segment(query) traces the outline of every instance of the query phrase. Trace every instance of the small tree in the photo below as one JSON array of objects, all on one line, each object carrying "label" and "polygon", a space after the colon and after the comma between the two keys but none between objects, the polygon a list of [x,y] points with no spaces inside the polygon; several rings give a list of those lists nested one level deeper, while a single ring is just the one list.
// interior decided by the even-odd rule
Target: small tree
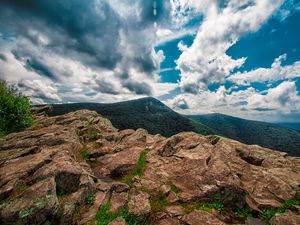
[{"label": "small tree", "polygon": [[24,96],[20,93],[15,85],[9,85],[4,81],[0,81],[0,136],[3,136],[9,133],[21,131],[32,124],[32,114],[30,109],[30,105],[29,98]]}]

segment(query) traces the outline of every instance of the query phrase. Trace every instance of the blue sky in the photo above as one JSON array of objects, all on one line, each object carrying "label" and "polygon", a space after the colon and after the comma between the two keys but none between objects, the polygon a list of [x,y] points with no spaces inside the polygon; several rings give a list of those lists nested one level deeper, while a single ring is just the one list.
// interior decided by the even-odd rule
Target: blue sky
[{"label": "blue sky", "polygon": [[173,109],[184,114],[223,113],[249,119],[268,121],[300,122],[300,29],[298,29],[300,18],[300,0],[246,0],[242,1],[178,0],[122,0],[92,0],[87,2],[78,0],[61,1],[51,0],[30,0],[25,4],[19,0],[3,0],[0,4],[0,79],[15,83],[35,104],[44,103],[79,102],[114,102],[148,96],[156,97]]}]

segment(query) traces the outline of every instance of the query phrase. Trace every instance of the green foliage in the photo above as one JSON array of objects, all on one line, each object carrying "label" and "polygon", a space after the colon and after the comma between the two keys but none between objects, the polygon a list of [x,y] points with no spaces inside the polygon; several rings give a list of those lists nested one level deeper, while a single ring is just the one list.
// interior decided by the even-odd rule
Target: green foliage
[{"label": "green foliage", "polygon": [[147,188],[143,186],[137,189],[143,192],[147,193],[151,195],[152,192],[150,192],[152,191]]},{"label": "green foliage", "polygon": [[292,208],[293,206],[300,205],[300,200],[298,199],[289,199],[284,202],[282,207],[269,209],[265,209],[260,211],[259,217],[263,219],[264,222],[268,223],[269,220],[277,213],[285,213],[286,210]]},{"label": "green foliage", "polygon": [[201,210],[209,212],[213,209],[215,209],[219,212],[221,212],[224,208],[224,207],[223,203],[218,201],[213,201],[215,202],[197,202],[195,206],[195,208]]},{"label": "green foliage", "polygon": [[20,180],[16,183],[15,188],[15,190],[19,192],[23,192],[24,191],[29,187],[24,181]]},{"label": "green foliage", "polygon": [[90,135],[90,139],[94,140],[97,139],[98,135],[98,132],[94,131],[92,131]]},{"label": "green foliage", "polygon": [[95,201],[95,194],[90,194],[86,196],[85,199],[85,204],[88,205],[93,205]]},{"label": "green foliage", "polygon": [[19,217],[21,218],[23,218],[27,217],[33,213],[33,208],[26,208],[22,209],[19,213]]},{"label": "green foliage", "polygon": [[253,217],[251,209],[249,207],[245,207],[243,208],[238,208],[234,210],[234,214],[238,217],[244,220],[245,220],[249,217]]},{"label": "green foliage", "polygon": [[170,185],[171,189],[171,191],[172,191],[176,194],[180,193],[179,192],[178,188],[174,185]]},{"label": "green foliage", "polygon": [[136,166],[134,170],[130,173],[124,177],[123,177],[122,181],[131,187],[132,187],[132,178],[135,176],[142,176],[147,166],[146,156],[148,152],[148,150],[146,149],[141,152],[141,153]]},{"label": "green foliage", "polygon": [[300,204],[300,199],[288,199],[290,200],[286,200],[283,204],[283,207],[288,209],[289,208],[294,206],[297,205],[299,206]]},{"label": "green foliage", "polygon": [[156,213],[163,212],[167,206],[169,204],[167,199],[165,195],[161,193],[158,194],[153,196],[152,195],[150,203],[151,207],[151,211],[154,213]]},{"label": "green foliage", "polygon": [[12,85],[7,85],[4,81],[0,81],[0,137],[12,132],[16,132],[21,131],[32,124],[32,114],[30,108],[30,103],[28,98],[20,94],[17,90],[16,86]]},{"label": "green foliage", "polygon": [[119,217],[123,218],[126,222],[126,224],[131,225],[141,225],[146,224],[147,220],[147,218],[141,219],[143,220],[138,220],[136,215],[128,213],[128,207],[126,204],[124,207],[119,213],[111,213],[110,211],[110,207],[109,203],[105,203],[107,204],[102,205],[98,212],[96,214],[97,225],[106,225],[110,222]]},{"label": "green foliage", "polygon": [[282,208],[271,208],[273,209],[269,209],[261,210],[259,216],[265,223],[268,223],[271,218],[277,213],[283,213],[286,211]]},{"label": "green foliage", "polygon": [[89,158],[89,157],[88,153],[86,149],[82,149],[81,152],[81,156],[83,160],[88,160]]}]

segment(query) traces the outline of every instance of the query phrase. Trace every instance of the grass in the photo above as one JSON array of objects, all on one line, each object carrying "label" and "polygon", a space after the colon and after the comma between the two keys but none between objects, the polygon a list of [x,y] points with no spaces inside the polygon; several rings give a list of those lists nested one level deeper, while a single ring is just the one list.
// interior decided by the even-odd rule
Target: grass
[{"label": "grass", "polygon": [[92,131],[90,135],[90,139],[93,140],[97,139],[98,135],[98,132],[94,131]]},{"label": "grass", "polygon": [[163,212],[169,203],[165,195],[161,193],[157,194],[159,195],[153,196],[152,195],[150,203],[151,207],[151,211],[154,213],[156,213]]},{"label": "grass", "polygon": [[128,212],[128,207],[126,204],[123,208],[119,213],[111,213],[110,210],[110,205],[111,204],[107,203],[103,205],[102,205],[98,212],[96,214],[97,225],[106,225],[108,224],[115,219],[119,217],[124,219],[125,220],[127,225],[143,225],[147,223],[148,218],[144,218],[140,220],[138,220],[137,216]]},{"label": "grass", "polygon": [[6,132],[2,131],[0,131],[0,138],[6,136],[8,134]]},{"label": "grass", "polygon": [[201,210],[209,212],[211,212],[212,209],[216,209],[219,213],[220,212],[224,209],[224,207],[223,203],[218,201],[213,201],[215,202],[198,202],[195,204],[195,208]]},{"label": "grass", "polygon": [[93,205],[95,201],[95,197],[96,199],[95,194],[90,194],[86,196],[85,199],[85,204],[88,205]]},{"label": "grass", "polygon": [[141,153],[136,166],[132,172],[127,175],[123,177],[122,181],[131,187],[133,186],[132,179],[135,176],[142,176],[147,166],[146,156],[148,152],[148,150],[146,149],[141,152]]},{"label": "grass", "polygon": [[252,211],[249,207],[246,207],[242,208],[238,208],[234,210],[235,217],[236,215],[237,217],[242,219],[245,220],[250,217],[253,217],[252,212]]},{"label": "grass", "polygon": [[259,215],[260,218],[266,223],[268,223],[271,218],[277,213],[281,213],[281,214],[285,213],[287,209],[291,209],[292,207],[297,205],[298,207],[300,204],[300,199],[288,199],[290,200],[286,200],[283,204],[282,207],[269,209],[262,210]]},{"label": "grass", "polygon": [[180,193],[179,192],[178,188],[174,185],[172,185],[174,184],[170,185],[171,191],[172,191],[176,194]]},{"label": "grass", "polygon": [[86,149],[82,149],[80,153],[81,153],[81,156],[83,160],[88,160],[89,158],[89,157],[88,153]]},{"label": "grass", "polygon": [[19,218],[25,218],[29,216],[33,213],[33,208],[26,208],[22,209],[19,213]]}]

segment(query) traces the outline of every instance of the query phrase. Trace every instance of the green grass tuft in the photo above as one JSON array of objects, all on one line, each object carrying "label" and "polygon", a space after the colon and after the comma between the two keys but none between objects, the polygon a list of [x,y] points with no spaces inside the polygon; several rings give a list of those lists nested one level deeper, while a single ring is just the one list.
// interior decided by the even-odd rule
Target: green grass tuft
[{"label": "green grass tuft", "polygon": [[172,191],[176,194],[180,193],[179,192],[178,188],[174,185],[170,185],[171,191]]},{"label": "green grass tuft", "polygon": [[128,207],[126,204],[123,208],[119,213],[111,213],[110,210],[110,205],[111,204],[107,203],[103,205],[102,205],[98,212],[96,214],[97,225],[106,225],[108,224],[115,219],[119,217],[124,219],[125,220],[127,225],[143,225],[147,223],[148,218],[138,219],[137,216],[128,212]]},{"label": "green grass tuft", "polygon": [[166,197],[166,196],[161,193],[158,193],[160,194],[151,197],[150,206],[151,204],[151,210],[154,214],[155,213],[163,212],[169,203]]},{"label": "green grass tuft", "polygon": [[81,156],[83,160],[88,160],[89,158],[89,157],[88,153],[86,149],[82,149],[81,152]]},{"label": "green grass tuft", "polygon": [[29,216],[33,213],[33,208],[26,208],[22,209],[19,213],[19,218],[25,218]]},{"label": "green grass tuft", "polygon": [[90,139],[94,140],[97,139],[98,135],[98,132],[94,131],[92,131],[90,135]]},{"label": "green grass tuft", "polygon": [[93,205],[95,201],[95,197],[96,199],[95,194],[90,194],[86,196],[85,199],[85,204],[88,205]]},{"label": "green grass tuft", "polygon": [[137,164],[135,168],[132,172],[127,175],[123,177],[122,181],[131,187],[133,186],[132,180],[134,176],[142,176],[147,166],[146,155],[147,157],[148,150],[146,149],[142,151],[138,160]]}]

